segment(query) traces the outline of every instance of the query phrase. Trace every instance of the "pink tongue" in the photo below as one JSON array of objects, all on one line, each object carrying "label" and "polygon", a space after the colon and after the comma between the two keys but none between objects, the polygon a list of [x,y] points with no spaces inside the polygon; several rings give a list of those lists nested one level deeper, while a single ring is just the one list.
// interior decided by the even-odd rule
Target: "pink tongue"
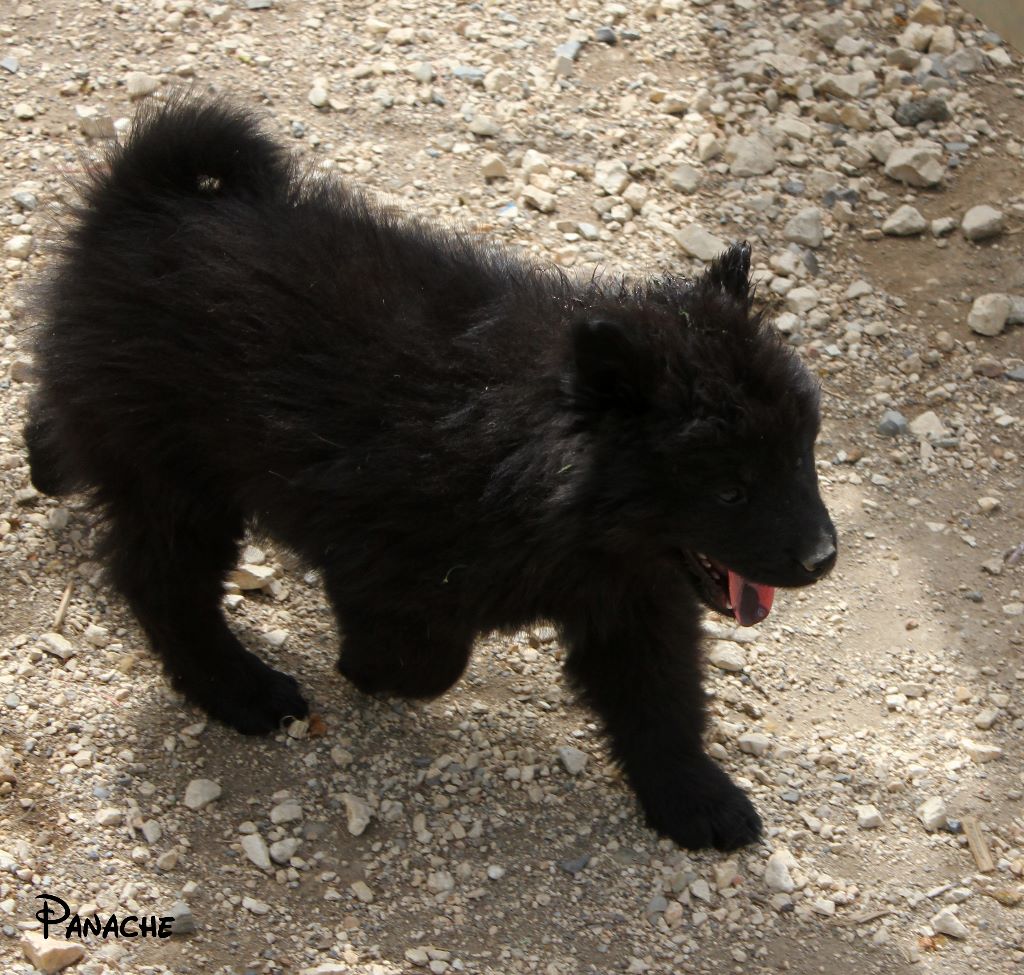
[{"label": "pink tongue", "polygon": [[728,574],[729,594],[736,620],[743,626],[752,626],[762,621],[769,613],[774,599],[774,587],[755,584],[729,569]]}]

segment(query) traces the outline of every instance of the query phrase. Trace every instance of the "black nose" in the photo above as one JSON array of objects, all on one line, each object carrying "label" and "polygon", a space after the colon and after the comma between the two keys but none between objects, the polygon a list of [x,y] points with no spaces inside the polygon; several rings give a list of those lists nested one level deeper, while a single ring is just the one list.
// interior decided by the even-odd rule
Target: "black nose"
[{"label": "black nose", "polygon": [[811,549],[800,556],[799,560],[804,569],[810,574],[819,577],[825,574],[834,564],[836,557],[836,547],[834,535],[830,533],[823,533],[819,538],[816,544]]}]

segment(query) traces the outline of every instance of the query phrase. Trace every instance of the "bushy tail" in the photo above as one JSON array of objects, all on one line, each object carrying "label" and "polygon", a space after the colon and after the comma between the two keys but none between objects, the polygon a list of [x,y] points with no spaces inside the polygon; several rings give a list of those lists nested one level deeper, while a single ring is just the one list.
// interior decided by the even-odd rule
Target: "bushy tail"
[{"label": "bushy tail", "polygon": [[86,195],[91,206],[101,208],[108,193],[118,198],[160,195],[223,195],[272,200],[288,194],[293,169],[288,153],[262,132],[255,116],[222,99],[203,100],[191,95],[177,95],[164,104],[153,103],[141,108],[124,143],[111,149],[104,172],[96,173]]}]

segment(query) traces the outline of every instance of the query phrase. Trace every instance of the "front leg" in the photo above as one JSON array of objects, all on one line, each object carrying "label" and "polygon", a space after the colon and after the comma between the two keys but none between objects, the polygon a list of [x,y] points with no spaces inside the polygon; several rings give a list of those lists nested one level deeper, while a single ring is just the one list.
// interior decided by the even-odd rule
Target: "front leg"
[{"label": "front leg", "polygon": [[704,695],[701,684],[699,609],[693,596],[675,574],[668,571],[658,579],[635,579],[616,587],[613,593],[596,586],[596,598],[563,624],[563,636],[569,647],[566,669],[570,679],[601,718],[611,741],[612,751],[632,785],[652,827],[684,848],[732,850],[759,839],[762,824],[749,798],[703,750],[702,735],[705,723]]}]

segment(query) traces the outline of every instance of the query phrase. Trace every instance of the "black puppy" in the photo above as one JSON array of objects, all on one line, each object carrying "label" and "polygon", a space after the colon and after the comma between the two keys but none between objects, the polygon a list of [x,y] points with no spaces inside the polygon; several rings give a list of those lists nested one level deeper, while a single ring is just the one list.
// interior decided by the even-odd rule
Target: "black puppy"
[{"label": "black puppy", "polygon": [[345,637],[338,668],[361,690],[419,697],[439,695],[459,680],[477,634],[548,618],[560,627],[570,677],[597,713],[653,827],[684,846],[732,848],[756,839],[761,822],[746,796],[704,752],[698,599],[748,625],[767,615],[775,586],[804,586],[824,576],[835,560],[835,532],[818,494],[812,449],[819,423],[817,384],[750,306],[748,246],[734,246],[697,279],[577,281],[476,240],[402,217],[336,182],[299,176],[287,155],[246,114],[223,103],[179,99],[142,115],[125,145],[90,176],[46,293],[37,357],[41,382],[25,432],[35,486],[52,495],[87,489],[107,518],[105,549],[115,584],[129,602],[176,687],[210,715],[245,733],[264,733],[309,710],[295,682],[243,648],[221,615],[222,585],[247,526],[278,540],[319,568]]}]

